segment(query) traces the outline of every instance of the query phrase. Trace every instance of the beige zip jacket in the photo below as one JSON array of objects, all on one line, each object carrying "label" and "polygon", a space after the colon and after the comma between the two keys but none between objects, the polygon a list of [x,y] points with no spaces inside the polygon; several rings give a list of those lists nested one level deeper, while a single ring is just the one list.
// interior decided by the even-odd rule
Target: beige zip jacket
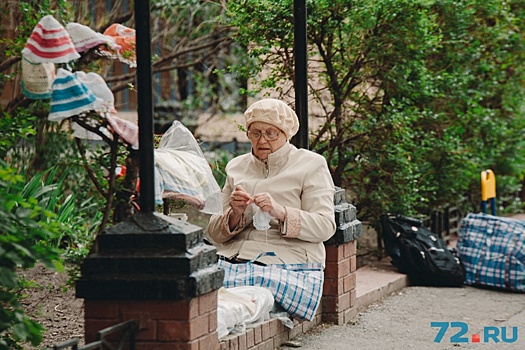
[{"label": "beige zip jacket", "polygon": [[[255,259],[261,252],[273,252],[286,263],[319,262],[325,264],[325,250],[323,242],[332,237],[336,229],[333,203],[335,188],[325,159],[316,153],[303,149],[299,149],[287,142],[277,151],[269,155],[266,162],[258,159],[252,153],[242,155],[231,160],[226,167],[227,178],[221,194],[224,213],[212,215],[209,222],[207,232],[209,237],[216,246],[218,255],[230,258],[245,260]],[[287,217],[284,223],[273,217],[270,222],[270,230],[257,230],[253,225],[253,216],[255,212],[252,205],[248,206],[239,225],[231,232],[228,226],[228,216],[230,212],[229,197],[236,185],[240,185],[252,195],[266,191],[280,204],[286,207]],[[272,257],[264,257],[258,260],[266,264],[281,263],[279,259]]]}]

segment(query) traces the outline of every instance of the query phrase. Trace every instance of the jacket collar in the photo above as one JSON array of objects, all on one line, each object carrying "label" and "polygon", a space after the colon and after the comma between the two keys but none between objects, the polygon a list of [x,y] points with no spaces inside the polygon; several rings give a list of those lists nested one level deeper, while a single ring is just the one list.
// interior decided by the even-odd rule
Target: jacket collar
[{"label": "jacket collar", "polygon": [[287,141],[283,146],[276,151],[270,154],[269,155],[266,161],[258,159],[253,153],[253,148],[252,153],[253,158],[257,164],[264,165],[266,164],[269,168],[274,168],[272,167],[278,166],[282,163],[287,159],[290,152],[295,147]]}]

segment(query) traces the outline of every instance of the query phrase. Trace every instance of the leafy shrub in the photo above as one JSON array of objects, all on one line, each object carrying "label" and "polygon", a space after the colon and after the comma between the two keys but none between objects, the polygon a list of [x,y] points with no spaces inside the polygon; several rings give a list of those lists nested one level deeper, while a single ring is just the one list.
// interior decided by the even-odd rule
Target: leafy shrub
[{"label": "leafy shrub", "polygon": [[53,240],[61,233],[62,225],[57,222],[55,213],[42,207],[35,198],[31,197],[24,186],[23,177],[16,174],[16,170],[1,163],[0,168],[0,229],[2,233],[0,237],[0,349],[21,349],[20,342],[29,342],[34,345],[38,345],[41,341],[41,334],[43,327],[25,316],[18,299],[19,281],[16,269],[25,269],[33,267],[37,261],[56,269],[61,269],[60,256],[60,250],[46,243]]}]

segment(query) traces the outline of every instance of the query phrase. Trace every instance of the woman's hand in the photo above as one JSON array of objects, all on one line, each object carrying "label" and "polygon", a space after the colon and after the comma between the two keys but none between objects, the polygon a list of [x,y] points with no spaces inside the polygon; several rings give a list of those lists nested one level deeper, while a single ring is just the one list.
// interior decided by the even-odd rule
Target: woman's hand
[{"label": "woman's hand", "polygon": [[229,221],[228,222],[230,230],[232,230],[238,225],[247,206],[253,202],[252,198],[249,193],[247,193],[241,185],[237,185],[232,192],[230,196],[229,202],[232,212],[229,217]]},{"label": "woman's hand", "polygon": [[286,217],[286,211],[284,207],[275,201],[271,195],[267,192],[264,192],[253,195],[253,202],[264,212],[268,212],[271,216],[276,218],[281,221],[285,221]]},{"label": "woman's hand", "polygon": [[241,185],[237,185],[231,194],[229,204],[232,209],[233,213],[241,215],[245,210],[248,205],[252,203],[252,198],[249,193],[247,193]]}]

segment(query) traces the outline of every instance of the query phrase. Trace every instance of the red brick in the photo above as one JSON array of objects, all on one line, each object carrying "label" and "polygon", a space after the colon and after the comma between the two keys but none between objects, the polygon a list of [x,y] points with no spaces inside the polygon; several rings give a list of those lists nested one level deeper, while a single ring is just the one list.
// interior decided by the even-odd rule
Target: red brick
[{"label": "red brick", "polygon": [[280,321],[277,319],[271,319],[269,322],[270,328],[270,332],[272,335],[279,334],[283,332],[284,332],[284,326],[281,321]]},{"label": "red brick", "polygon": [[239,350],[239,344],[238,337],[235,336],[229,339],[229,350]]},{"label": "red brick", "polygon": [[324,271],[324,275],[325,279],[338,279],[339,276],[337,276],[337,268],[338,262],[326,262],[326,265]]},{"label": "red brick", "polygon": [[199,350],[199,345],[198,341],[190,343],[182,342],[140,342],[136,343],[135,349],[138,350],[153,350],[151,349],[160,350]]},{"label": "red brick", "polygon": [[122,313],[144,313],[149,319],[164,320],[174,320],[187,321],[192,319],[198,317],[199,313],[198,306],[199,308],[199,301],[197,297],[192,299],[178,300],[159,300],[137,301],[123,301],[119,302]]},{"label": "red brick", "polygon": [[118,301],[103,301],[85,300],[84,305],[84,314],[86,319],[114,319],[118,318],[119,314]]},{"label": "red brick", "polygon": [[349,292],[350,296],[350,307],[352,307],[356,305],[356,289],[354,289]]},{"label": "red brick", "polygon": [[268,321],[261,323],[262,335],[262,340],[264,341],[270,338],[271,338],[272,334],[270,334],[270,326]]},{"label": "red brick", "polygon": [[216,350],[219,348],[218,335],[216,331],[212,333],[198,339],[199,346],[199,350]]},{"label": "red brick", "polygon": [[148,320],[136,318],[129,318],[127,319],[132,319],[139,320],[139,330],[136,336],[137,341],[138,340],[156,340],[157,334],[157,325],[156,321],[152,320]]},{"label": "red brick", "polygon": [[237,338],[238,338],[238,346],[239,350],[246,350],[247,348],[247,346],[246,333],[243,333],[239,334]]},{"label": "red brick", "polygon": [[295,324],[293,329],[289,330],[289,338],[292,339],[302,334],[302,327],[301,323],[296,323],[298,324]]},{"label": "red brick", "polygon": [[196,318],[190,321],[172,321],[162,320],[157,322],[158,330],[158,340],[167,341],[192,341],[208,333],[209,325],[209,318],[207,314]]},{"label": "red brick", "polygon": [[350,272],[350,259],[346,259],[336,263],[331,263],[326,265],[325,270],[325,276],[328,278],[334,279],[342,277],[348,275]]},{"label": "red brick", "polygon": [[192,340],[194,341],[186,342],[178,342],[180,343],[176,344],[176,347],[172,347],[172,349],[189,350],[201,350],[199,349],[200,345],[200,341],[198,340]]},{"label": "red brick", "polygon": [[344,257],[344,247],[343,245],[337,246],[330,245],[325,247],[326,251],[326,262],[337,262],[343,259]]},{"label": "red brick", "polygon": [[[315,317],[316,319],[321,320],[323,312],[322,303],[323,302],[320,302],[317,309],[316,308]],[[320,323],[320,322],[321,321],[317,322]]]},{"label": "red brick", "polygon": [[355,272],[357,269],[357,256],[355,255],[351,257],[350,258],[350,263],[349,272]]},{"label": "red brick", "polygon": [[187,341],[191,340],[190,331],[190,327],[189,322],[175,321],[168,321],[158,321],[157,326],[158,331],[157,335],[157,339],[163,341]]},{"label": "red brick", "polygon": [[199,311],[199,315],[203,315],[203,314],[211,312],[217,309],[218,298],[218,294],[217,291],[214,291],[198,297]]},{"label": "red brick", "polygon": [[352,272],[348,275],[343,277],[343,283],[344,285],[343,292],[348,292],[355,289],[356,287],[356,278],[357,274],[356,272]]},{"label": "red brick", "polygon": [[195,339],[203,336],[209,333],[210,316],[212,316],[210,314],[206,314],[201,316],[190,321],[191,326],[190,327],[191,335],[191,339]]},{"label": "red brick", "polygon": [[259,345],[258,349],[261,350],[274,350],[273,344],[273,340],[274,339],[270,338]]},{"label": "red brick", "polygon": [[255,344],[255,333],[254,329],[247,329],[246,332],[246,345],[248,349],[252,348]]},{"label": "red brick", "polygon": [[338,325],[344,324],[343,323],[344,316],[342,311],[341,313],[325,313],[323,316],[323,321],[327,323],[332,323]]},{"label": "red brick", "polygon": [[343,293],[339,298],[339,307],[341,311],[349,309],[351,306],[351,293]]},{"label": "red brick", "polygon": [[310,329],[314,327],[316,325],[313,322],[309,321],[304,321],[302,324],[302,332],[305,333]]},{"label": "red brick", "polygon": [[140,312],[123,312],[121,319],[124,320],[135,320],[139,321],[139,332],[136,339],[149,340],[156,340],[157,330],[156,325],[156,320],[152,319],[148,313]]},{"label": "red brick", "polygon": [[323,295],[335,296],[340,294],[344,292],[344,289],[343,278],[336,278],[338,279],[330,278],[325,278],[323,285]]},{"label": "red brick", "polygon": [[122,321],[115,319],[85,319],[84,325],[84,329],[85,339],[86,343],[92,342],[98,340],[97,332],[105,328],[106,328],[114,325]]},{"label": "red brick", "polygon": [[207,314],[209,318],[209,322],[208,329],[209,332],[214,332],[217,330],[218,322],[217,312],[215,311]]},{"label": "red brick", "polygon": [[263,339],[262,338],[262,330],[260,325],[253,327],[254,331],[254,336],[255,344],[257,344],[261,343]]},{"label": "red brick", "polygon": [[284,342],[285,341],[289,340],[288,332],[282,332],[280,333],[274,337],[273,336],[274,344],[274,349],[279,349]]},{"label": "red brick", "polygon": [[322,298],[323,309],[326,315],[327,314],[338,313],[337,296],[326,296]]},{"label": "red brick", "polygon": [[357,245],[355,239],[354,241],[348,242],[342,245],[344,249],[344,258],[348,258],[357,254]]},{"label": "red brick", "polygon": [[347,309],[351,306],[351,292],[345,293],[338,296],[327,296],[322,299],[323,304],[323,309],[325,313],[338,313]]}]

